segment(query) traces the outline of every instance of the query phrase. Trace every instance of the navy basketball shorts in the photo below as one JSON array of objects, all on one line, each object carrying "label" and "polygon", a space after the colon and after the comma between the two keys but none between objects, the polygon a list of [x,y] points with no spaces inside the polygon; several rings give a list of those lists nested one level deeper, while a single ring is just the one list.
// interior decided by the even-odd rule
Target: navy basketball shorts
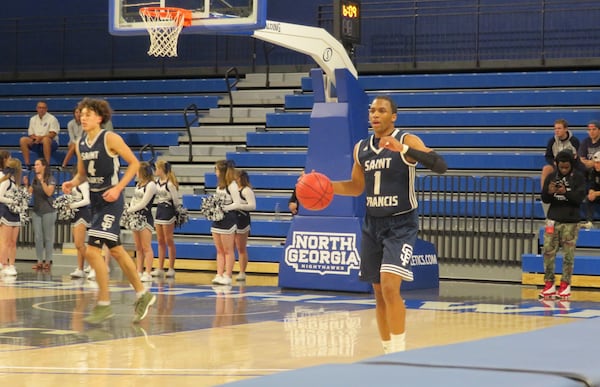
[{"label": "navy basketball shorts", "polygon": [[211,225],[211,230],[210,228],[211,233],[222,234],[235,234],[237,229],[237,218],[236,211],[230,211],[225,213],[225,215],[223,219],[219,221],[213,221]]},{"label": "navy basketball shorts", "polygon": [[90,199],[91,203],[90,207],[92,215],[91,227],[88,231],[88,245],[101,248],[104,243],[110,248],[121,245],[120,236],[120,221],[124,208],[124,198],[122,193],[115,202],[106,202],[102,196],[105,191],[99,192],[90,192]]},{"label": "navy basketball shorts", "polygon": [[237,220],[237,231],[235,231],[239,234],[244,234],[249,232],[250,230],[251,217],[249,213],[244,211],[234,211],[236,212]]},{"label": "navy basketball shorts", "polygon": [[380,283],[380,273],[385,272],[400,275],[404,281],[413,281],[413,275],[411,267],[411,261],[418,231],[418,212],[414,210],[409,213],[385,217],[373,217],[366,214],[362,229],[361,256],[361,266],[360,279],[365,282]]}]

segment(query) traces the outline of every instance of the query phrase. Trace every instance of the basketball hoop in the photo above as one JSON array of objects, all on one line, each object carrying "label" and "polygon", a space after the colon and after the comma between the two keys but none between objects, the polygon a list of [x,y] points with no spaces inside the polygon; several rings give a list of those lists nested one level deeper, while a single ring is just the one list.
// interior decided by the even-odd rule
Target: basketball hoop
[{"label": "basketball hoop", "polygon": [[186,9],[170,7],[144,7],[138,11],[150,36],[150,46],[147,54],[158,57],[177,57],[177,44],[179,35],[183,27],[191,26],[192,12]]}]

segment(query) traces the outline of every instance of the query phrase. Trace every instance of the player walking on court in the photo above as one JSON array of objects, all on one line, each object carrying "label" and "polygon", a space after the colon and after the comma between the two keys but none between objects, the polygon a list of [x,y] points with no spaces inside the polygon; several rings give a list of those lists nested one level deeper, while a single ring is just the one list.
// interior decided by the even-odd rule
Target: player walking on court
[{"label": "player walking on court", "polygon": [[395,128],[395,121],[397,117],[397,106],[389,96],[377,96],[370,105],[369,118],[374,134],[356,144],[354,150],[354,162],[350,180],[333,182],[334,194],[356,196],[366,193],[366,212],[362,232],[360,279],[372,283],[376,302],[376,319],[385,354],[405,350],[405,331],[406,309],[400,293],[401,280],[412,281],[411,259],[418,232],[417,200],[414,189],[417,162],[437,173],[445,173],[447,166],[445,160],[431,149],[427,148],[419,137]]},{"label": "player walking on court", "polygon": [[[146,290],[137,275],[135,265],[121,244],[120,235],[120,220],[124,207],[124,199],[122,191],[135,176],[140,164],[131,150],[117,133],[103,131],[100,126],[111,119],[111,110],[109,104],[103,100],[85,98],[77,105],[81,112],[81,120],[84,134],[77,145],[77,173],[71,180],[63,183],[62,188],[67,195],[75,187],[87,180],[90,187],[90,206],[92,217],[91,226],[88,232],[88,244],[85,255],[88,262],[95,271],[98,285],[98,303],[85,321],[90,324],[99,324],[113,316],[108,286],[108,272],[102,256],[102,245],[106,244],[136,292],[135,313],[134,322],[139,322],[146,317],[149,308],[157,298]],[[119,181],[119,156],[129,164],[123,176]]]}]

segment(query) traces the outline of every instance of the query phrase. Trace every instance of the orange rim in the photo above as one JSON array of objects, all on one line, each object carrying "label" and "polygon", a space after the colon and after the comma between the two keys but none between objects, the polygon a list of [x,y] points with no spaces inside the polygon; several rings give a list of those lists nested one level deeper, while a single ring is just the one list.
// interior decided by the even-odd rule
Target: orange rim
[{"label": "orange rim", "polygon": [[178,15],[183,15],[183,26],[187,27],[191,25],[192,17],[192,11],[186,9],[174,7],[142,7],[139,12],[147,16],[164,18],[167,17],[176,20]]}]

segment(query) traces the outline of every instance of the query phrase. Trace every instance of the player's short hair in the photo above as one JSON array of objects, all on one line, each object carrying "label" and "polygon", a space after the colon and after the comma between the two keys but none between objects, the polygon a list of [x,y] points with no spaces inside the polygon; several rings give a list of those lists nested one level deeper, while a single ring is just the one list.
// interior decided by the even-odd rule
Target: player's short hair
[{"label": "player's short hair", "polygon": [[397,105],[393,99],[389,96],[387,95],[378,95],[373,99],[376,100],[383,100],[388,101],[391,107],[392,114],[396,114],[398,109]]}]

